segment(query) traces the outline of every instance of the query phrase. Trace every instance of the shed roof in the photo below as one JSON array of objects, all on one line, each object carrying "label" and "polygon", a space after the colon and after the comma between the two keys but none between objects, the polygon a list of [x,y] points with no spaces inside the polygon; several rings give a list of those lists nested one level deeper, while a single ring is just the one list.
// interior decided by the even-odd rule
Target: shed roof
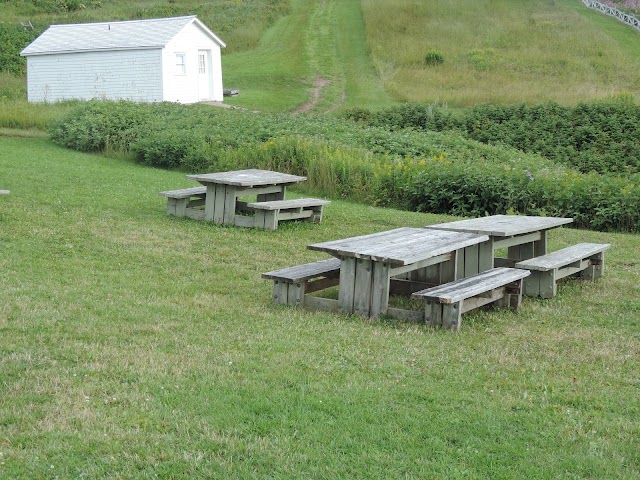
[{"label": "shed roof", "polygon": [[139,20],[76,24],[52,25],[21,52],[21,56],[104,50],[116,50],[162,48],[184,28],[191,23],[195,23],[214,41],[222,47],[226,46],[222,40],[193,15],[189,16]]}]

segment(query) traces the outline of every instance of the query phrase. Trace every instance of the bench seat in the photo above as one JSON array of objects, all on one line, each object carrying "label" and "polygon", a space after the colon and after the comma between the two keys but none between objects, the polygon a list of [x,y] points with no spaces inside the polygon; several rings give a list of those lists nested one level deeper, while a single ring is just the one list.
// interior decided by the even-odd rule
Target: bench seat
[{"label": "bench seat", "polygon": [[611,244],[581,243],[548,254],[519,262],[514,266],[531,271],[531,276],[525,280],[525,295],[532,296],[539,296],[543,298],[553,298],[557,292],[557,281],[568,276],[576,276],[582,279],[594,281],[602,276],[604,272],[604,251],[610,248]]},{"label": "bench seat", "polygon": [[201,210],[190,210],[198,206],[203,206],[205,202],[206,190],[205,186],[200,187],[196,187],[160,192],[160,195],[167,197],[167,214],[180,217],[187,216],[199,219],[204,218],[204,212]]},{"label": "bench seat", "polygon": [[276,230],[278,226],[279,221],[283,220],[300,219],[306,219],[315,223],[321,223],[323,206],[331,203],[331,201],[313,198],[299,198],[301,199],[283,200],[278,200],[259,202],[251,202],[246,204],[247,207],[255,210],[255,226],[259,228],[263,228],[267,230]]},{"label": "bench seat", "polygon": [[498,307],[519,309],[522,299],[522,283],[524,278],[530,275],[530,271],[511,268],[500,267],[491,269],[472,276],[413,293],[412,297],[425,300],[425,322],[432,325],[457,330],[461,328],[461,314],[490,303],[495,303]]},{"label": "bench seat", "polygon": [[273,280],[274,284],[273,289],[273,299],[275,304],[284,304],[298,306],[303,306],[307,294],[337,285],[339,282],[340,260],[335,258],[299,265],[265,273],[262,274],[262,278]]}]

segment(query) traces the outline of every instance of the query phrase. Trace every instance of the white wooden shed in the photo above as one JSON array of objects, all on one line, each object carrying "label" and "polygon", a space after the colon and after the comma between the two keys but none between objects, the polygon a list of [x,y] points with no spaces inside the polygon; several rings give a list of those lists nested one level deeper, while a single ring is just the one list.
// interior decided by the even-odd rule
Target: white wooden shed
[{"label": "white wooden shed", "polygon": [[168,18],[80,24],[52,25],[20,53],[27,58],[27,93],[29,102],[53,102],[71,99],[123,99],[142,102],[169,101],[183,103],[193,103],[205,100],[223,101],[221,50],[226,44],[193,15]]}]

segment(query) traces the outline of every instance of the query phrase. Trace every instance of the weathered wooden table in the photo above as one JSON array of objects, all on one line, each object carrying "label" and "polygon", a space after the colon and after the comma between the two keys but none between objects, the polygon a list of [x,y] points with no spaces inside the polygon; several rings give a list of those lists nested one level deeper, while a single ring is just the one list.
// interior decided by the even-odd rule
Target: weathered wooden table
[{"label": "weathered wooden table", "polygon": [[299,182],[305,181],[306,177],[293,175],[271,171],[254,169],[214,173],[187,175],[187,178],[195,180],[206,186],[206,193],[204,211],[204,219],[220,224],[226,224],[252,227],[256,224],[254,217],[239,215],[239,205],[238,198],[244,196],[257,195],[257,202],[283,200],[285,195],[286,187]]},{"label": "weathered wooden table", "polygon": [[503,248],[508,248],[507,258],[496,258],[494,254],[493,265],[489,265],[490,261],[488,257],[480,257],[481,266],[479,271],[484,271],[493,266],[500,267],[513,267],[516,262],[547,254],[547,231],[572,222],[573,218],[547,217],[511,215],[494,215],[485,217],[431,225],[425,228],[488,235],[490,244],[493,251]]},{"label": "weathered wooden table", "polygon": [[[428,278],[424,278],[425,283],[438,284],[449,282],[459,277],[458,253],[468,247],[472,247],[488,241],[489,237],[485,235],[418,228],[399,228],[393,230],[367,235],[307,245],[309,249],[326,252],[340,259],[339,300],[320,299],[312,300],[318,303],[317,307],[324,309],[339,309],[346,312],[359,314],[375,318],[382,314],[389,314],[394,317],[403,318],[403,313],[398,309],[391,313],[388,307],[391,277],[418,270],[427,271]],[[414,282],[416,286],[410,285],[408,293],[425,288]],[[410,312],[405,310],[410,317]]]}]

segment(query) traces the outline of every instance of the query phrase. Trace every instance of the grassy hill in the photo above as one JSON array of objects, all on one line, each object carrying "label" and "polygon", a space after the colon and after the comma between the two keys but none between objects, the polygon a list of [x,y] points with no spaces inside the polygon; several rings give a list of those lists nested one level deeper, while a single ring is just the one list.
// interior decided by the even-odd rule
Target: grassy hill
[{"label": "grassy hill", "polygon": [[325,257],[306,248],[306,244],[405,226],[420,227],[449,219],[443,216],[367,207],[335,199],[326,209],[323,224],[285,223],[276,232],[226,227],[166,216],[161,190],[191,186],[182,173],[150,168],[122,160],[75,152],[52,145],[47,139],[0,138],[1,187],[12,191],[0,199],[0,479],[63,478],[238,478],[452,478],[637,478],[640,471],[638,409],[640,278],[638,236],[563,229],[551,231],[549,247],[553,250],[582,241],[611,242],[605,276],[596,283],[569,282],[552,301],[526,299],[518,314],[502,310],[467,314],[460,335],[416,325],[273,307],[270,284],[259,273]]},{"label": "grassy hill", "polygon": [[[74,0],[21,0],[14,2],[0,2],[0,44],[6,31],[17,37],[17,45],[2,51],[13,58],[25,42],[21,22],[31,21],[39,32],[51,23],[61,23],[196,14],[229,44],[223,56],[225,86],[241,89],[241,95],[228,103],[261,110],[282,111],[302,109],[326,112],[346,106],[384,107],[394,102],[443,102],[455,107],[475,104],[555,101],[566,104],[624,93],[640,99],[640,33],[612,19],[587,9],[579,0],[536,1],[518,0],[463,0],[458,2],[359,0],[284,0],[256,1],[214,0],[207,2],[187,0],[132,2],[113,0],[79,2]],[[0,97],[24,96],[23,79],[0,74]],[[424,61],[429,53],[441,56],[443,64],[427,65]]]}]

